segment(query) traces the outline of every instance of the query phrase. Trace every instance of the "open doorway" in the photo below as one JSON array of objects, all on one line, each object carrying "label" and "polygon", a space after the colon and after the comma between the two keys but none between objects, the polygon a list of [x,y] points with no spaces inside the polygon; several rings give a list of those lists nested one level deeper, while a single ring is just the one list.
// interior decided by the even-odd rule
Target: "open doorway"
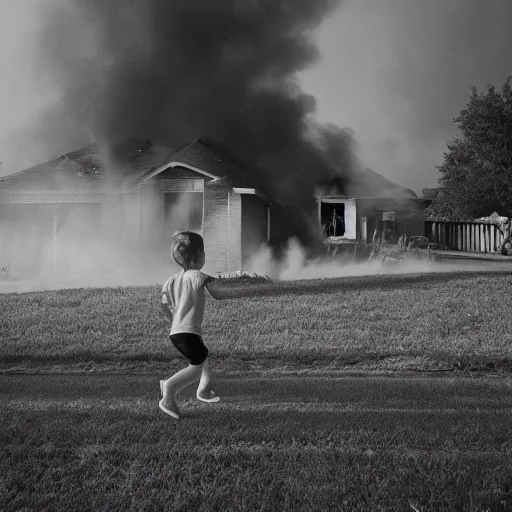
[{"label": "open doorway", "polygon": [[346,231],[345,218],[345,203],[329,202],[325,202],[321,201],[321,211],[320,213],[322,229],[325,237],[340,236],[344,236]]}]

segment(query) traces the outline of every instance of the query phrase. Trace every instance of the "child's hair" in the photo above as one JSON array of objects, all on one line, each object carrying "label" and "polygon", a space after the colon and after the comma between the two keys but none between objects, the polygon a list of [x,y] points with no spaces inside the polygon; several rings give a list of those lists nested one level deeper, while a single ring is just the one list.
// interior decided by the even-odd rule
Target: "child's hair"
[{"label": "child's hair", "polygon": [[199,262],[204,255],[204,242],[202,236],[194,232],[186,231],[182,231],[180,232],[176,232],[173,236],[173,243],[171,247],[171,254],[176,263],[186,270],[195,264]]}]

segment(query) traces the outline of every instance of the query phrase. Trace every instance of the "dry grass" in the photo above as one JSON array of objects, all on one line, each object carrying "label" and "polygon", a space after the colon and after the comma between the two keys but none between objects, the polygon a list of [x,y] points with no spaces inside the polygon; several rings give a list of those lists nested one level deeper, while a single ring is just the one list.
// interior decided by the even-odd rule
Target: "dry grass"
[{"label": "dry grass", "polygon": [[[208,301],[204,325],[205,339],[217,367],[243,362],[258,368],[279,366],[336,367],[374,363],[385,365],[386,360],[409,361],[427,361],[435,366],[483,369],[512,369],[512,333],[509,323],[512,274],[453,274],[395,275],[292,282],[248,284],[236,282],[231,285],[234,299],[221,302]],[[168,321],[160,314],[158,287],[132,287],[125,288],[85,289],[0,295],[0,358],[5,366],[24,363],[127,363],[142,364],[178,361],[178,356],[167,339]]]}]

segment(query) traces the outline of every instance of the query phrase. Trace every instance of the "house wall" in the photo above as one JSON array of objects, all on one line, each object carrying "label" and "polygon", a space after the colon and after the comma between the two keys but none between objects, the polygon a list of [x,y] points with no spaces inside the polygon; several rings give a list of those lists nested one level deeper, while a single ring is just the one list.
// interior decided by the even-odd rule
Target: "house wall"
[{"label": "house wall", "polygon": [[[131,205],[125,201],[125,209],[132,208],[131,217],[138,230],[136,237],[139,241],[140,247],[138,253],[140,262],[145,266],[168,263],[169,257],[169,249],[173,234],[176,230],[185,229],[189,226],[182,226],[180,222],[180,212],[175,212],[173,218],[165,218],[165,193],[182,194],[203,194],[204,188],[204,178],[198,178],[197,173],[193,173],[193,177],[186,178],[177,168],[176,172],[181,178],[171,178],[169,173],[164,178],[159,175],[144,184],[135,194],[129,194],[129,198],[135,198],[135,206]],[[180,202],[180,208],[187,209],[186,196]],[[138,211],[138,222],[133,214],[133,210]]]},{"label": "house wall", "polygon": [[77,275],[87,272],[102,271],[102,265],[108,263],[104,257],[97,257],[99,250],[109,250],[110,246],[115,246],[119,232],[119,220],[118,207],[115,203],[101,202],[102,198],[96,198],[97,203],[85,202],[71,202],[72,200],[61,195],[55,198],[56,202],[36,203],[0,203],[0,269],[4,269],[3,273],[15,278],[24,279],[56,275]]},{"label": "house wall", "polygon": [[139,226],[139,239],[140,243],[139,254],[140,261],[143,265],[148,266],[162,261],[162,263],[168,259],[168,248],[162,235],[164,228],[164,199],[162,194],[154,182],[150,182],[139,190],[138,203],[140,217]]},{"label": "house wall", "polygon": [[256,195],[247,194],[241,196],[241,211],[242,215],[241,230],[241,270],[247,270],[251,259],[260,248],[267,243],[268,220],[268,210],[267,203]]},{"label": "house wall", "polygon": [[[239,271],[257,243],[267,241],[267,213],[265,203],[256,196],[243,196],[234,192],[224,180],[210,180],[184,169],[176,168],[153,178],[137,189],[114,194],[72,192],[68,194],[58,193],[4,194],[1,201],[13,203],[44,203],[45,216],[32,212],[38,209],[36,205],[16,204],[15,208],[21,208],[31,218],[44,218],[44,230],[53,241],[55,207],[61,202],[64,209],[58,217],[57,226],[60,231],[65,210],[73,216],[95,219],[94,238],[98,233],[107,234],[100,243],[112,246],[113,254],[117,254],[121,248],[121,257],[129,262],[136,261],[145,265],[168,262],[169,246],[172,235],[164,215],[164,192],[189,192],[200,193],[203,198],[203,212],[202,233],[205,241],[206,257],[205,270],[212,272]],[[7,244],[6,240],[12,240],[6,227],[0,241],[0,260],[8,260],[19,275],[29,268],[36,270],[32,259],[27,256],[38,253],[37,247],[30,246],[31,235],[17,239],[15,246]],[[64,248],[57,236],[57,264],[59,273],[74,271],[69,267]],[[84,256],[94,249],[87,242],[87,236],[83,235],[84,246],[81,250]],[[56,269],[52,260],[48,270],[50,274]],[[54,258],[54,250],[50,244],[50,258]],[[73,209],[75,203],[81,206]],[[277,237],[282,237],[282,233],[277,233]]]},{"label": "house wall", "polygon": [[53,268],[53,257],[52,242],[54,207],[50,204],[4,204],[0,204],[0,266],[3,274],[20,279],[30,279],[39,275],[51,275]]},{"label": "house wall", "polygon": [[228,271],[232,272],[240,270],[242,263],[241,244],[242,222],[242,203],[241,196],[232,192],[231,187],[223,181],[205,182],[204,197],[204,209],[203,236],[205,244],[206,260],[205,271],[212,273]]}]

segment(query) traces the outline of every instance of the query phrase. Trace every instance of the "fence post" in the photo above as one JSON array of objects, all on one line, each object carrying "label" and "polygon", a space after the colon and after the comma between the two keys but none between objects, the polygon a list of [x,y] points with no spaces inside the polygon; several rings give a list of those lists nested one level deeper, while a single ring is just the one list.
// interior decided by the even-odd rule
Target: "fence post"
[{"label": "fence post", "polygon": [[496,251],[495,242],[495,225],[490,225],[490,252],[494,252]]},{"label": "fence post", "polygon": [[500,247],[503,241],[504,237],[503,232],[502,234],[501,230],[497,229],[497,249]]}]

